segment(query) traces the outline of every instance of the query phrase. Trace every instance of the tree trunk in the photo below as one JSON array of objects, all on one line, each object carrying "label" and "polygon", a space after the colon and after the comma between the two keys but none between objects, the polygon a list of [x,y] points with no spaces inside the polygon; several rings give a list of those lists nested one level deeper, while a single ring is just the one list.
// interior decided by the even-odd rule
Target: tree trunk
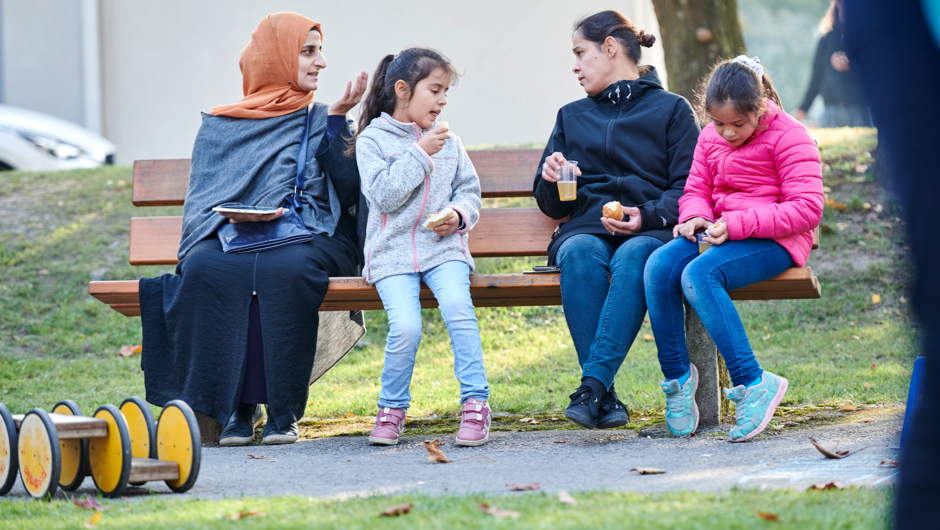
[{"label": "tree trunk", "polygon": [[685,97],[694,103],[695,93],[713,65],[720,60],[733,57],[745,53],[744,41],[738,19],[736,0],[652,0],[660,28],[660,37],[664,50],[669,90]]}]

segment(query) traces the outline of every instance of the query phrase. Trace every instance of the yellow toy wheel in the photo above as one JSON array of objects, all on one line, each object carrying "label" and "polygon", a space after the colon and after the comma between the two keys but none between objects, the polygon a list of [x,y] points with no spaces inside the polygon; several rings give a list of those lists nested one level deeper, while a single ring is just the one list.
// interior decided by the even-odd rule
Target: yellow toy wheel
[{"label": "yellow toy wheel", "polygon": [[187,491],[194,485],[199,473],[201,458],[201,436],[195,415],[190,407],[184,402],[180,400],[174,400],[167,403],[161,413],[157,428],[157,451],[159,460],[175,462],[179,464],[179,479],[165,481],[168,487],[175,492],[180,493]]},{"label": "yellow toy wheel", "polygon": [[[139,397],[134,396],[128,398],[122,402],[120,409],[128,425],[131,440],[132,456],[136,458],[143,458],[156,459],[156,423],[152,412],[144,400]],[[146,483],[144,482],[129,483],[135,487]]]},{"label": "yellow toy wheel", "polygon": [[[73,491],[81,485],[88,473],[88,439],[59,439],[61,457],[61,470],[59,480],[59,486],[66,491]],[[67,399],[56,403],[51,413],[77,416],[83,416],[81,409],[74,401]]]},{"label": "yellow toy wheel", "polygon": [[105,497],[116,497],[121,495],[126,487],[131,470],[132,456],[129,430],[123,415],[118,408],[112,405],[103,405],[96,410],[93,417],[104,420],[108,423],[108,436],[100,438],[89,438],[89,459],[91,474],[96,486]]},{"label": "yellow toy wheel", "polygon": [[11,414],[7,408],[0,402],[0,495],[4,495],[10,491],[15,483],[18,470],[18,462],[17,431]]},{"label": "yellow toy wheel", "polygon": [[18,439],[18,457],[22,482],[29,495],[36,499],[49,499],[54,495],[59,481],[61,458],[60,447],[56,429],[49,415],[44,410],[36,408],[32,410],[25,415],[21,424]]}]

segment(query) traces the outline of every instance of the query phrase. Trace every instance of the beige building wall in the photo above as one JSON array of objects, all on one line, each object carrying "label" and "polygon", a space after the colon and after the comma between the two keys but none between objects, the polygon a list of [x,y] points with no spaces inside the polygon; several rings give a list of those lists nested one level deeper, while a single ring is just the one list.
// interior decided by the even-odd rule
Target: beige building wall
[{"label": "beige building wall", "polygon": [[[582,15],[606,9],[618,9],[648,31],[659,35],[651,0],[622,0],[618,2],[554,0],[480,0],[469,2],[354,0],[350,1],[148,0],[100,0],[101,64],[104,135],[119,146],[117,162],[125,165],[139,158],[189,158],[202,111],[241,99],[241,78],[238,66],[239,54],[258,22],[270,12],[295,11],[323,24],[324,51],[329,66],[321,76],[316,98],[325,102],[334,100],[357,73],[364,70],[371,74],[382,56],[416,44],[434,47],[446,54],[464,74],[457,88],[452,90],[443,116],[467,145],[546,142],[559,106],[585,96],[571,70],[570,34],[573,22]],[[644,51],[644,63],[655,65],[664,76],[662,47],[658,44]]]}]

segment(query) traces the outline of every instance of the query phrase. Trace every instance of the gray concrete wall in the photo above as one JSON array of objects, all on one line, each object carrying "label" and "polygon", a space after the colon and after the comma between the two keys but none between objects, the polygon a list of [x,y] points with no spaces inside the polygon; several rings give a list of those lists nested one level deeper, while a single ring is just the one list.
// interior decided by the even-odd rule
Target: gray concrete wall
[{"label": "gray concrete wall", "polygon": [[3,70],[2,83],[3,103],[39,111],[83,124],[83,77],[81,46],[80,3],[76,0],[4,0],[0,5],[0,64]]},{"label": "gray concrete wall", "polygon": [[[104,135],[119,145],[118,163],[126,164],[138,158],[189,157],[202,111],[242,98],[238,58],[252,31],[267,13],[294,10],[323,24],[325,53],[328,63],[316,95],[319,101],[332,101],[359,71],[373,71],[382,55],[415,45],[433,46],[449,56],[465,75],[451,94],[443,116],[467,145],[544,142],[550,133],[558,107],[585,95],[570,70],[573,59],[570,49],[571,25],[580,15],[615,7],[654,34],[659,33],[650,0],[624,0],[614,3],[596,0],[481,0],[471,3],[444,3],[428,0],[393,2],[379,0],[314,2],[294,0],[255,2],[244,0],[100,0],[100,8],[104,118]],[[662,68],[662,49],[658,43],[646,53],[643,62]]]}]

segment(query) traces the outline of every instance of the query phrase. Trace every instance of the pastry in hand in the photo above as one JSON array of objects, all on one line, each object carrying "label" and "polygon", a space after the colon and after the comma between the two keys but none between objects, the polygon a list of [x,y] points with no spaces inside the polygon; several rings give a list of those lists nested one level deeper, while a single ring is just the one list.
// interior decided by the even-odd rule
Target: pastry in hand
[{"label": "pastry in hand", "polygon": [[622,221],[624,216],[623,211],[622,205],[617,201],[611,201],[603,206],[603,216],[606,218],[618,221]]},{"label": "pastry in hand", "polygon": [[424,227],[431,230],[449,220],[453,216],[457,214],[451,207],[447,207],[437,212],[427,215],[427,219],[424,223]]}]

